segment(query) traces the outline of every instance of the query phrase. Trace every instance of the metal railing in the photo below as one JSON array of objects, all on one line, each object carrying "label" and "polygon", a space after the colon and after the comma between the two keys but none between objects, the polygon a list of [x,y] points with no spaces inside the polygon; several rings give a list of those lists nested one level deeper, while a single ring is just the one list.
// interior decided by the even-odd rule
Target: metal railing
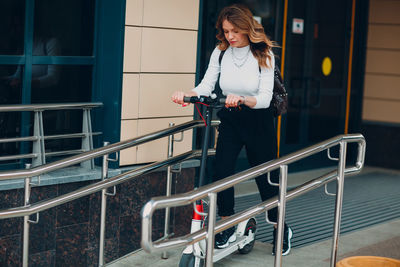
[{"label": "metal railing", "polygon": [[[0,210],[0,219],[19,217],[24,217],[23,247],[22,264],[24,267],[28,267],[29,235],[29,224],[39,222],[39,212],[49,209],[97,192],[102,191],[99,254],[99,266],[104,266],[104,238],[106,211],[106,197],[115,194],[115,186],[119,184],[148,173],[160,168],[173,165],[185,160],[201,156],[199,151],[191,151],[172,157],[160,162],[156,162],[115,176],[110,178],[107,178],[109,155],[125,149],[168,136],[172,139],[174,134],[195,128],[203,127],[204,123],[199,120],[195,120],[135,138],[109,145],[107,143],[103,147],[64,159],[47,164],[27,169],[0,172],[0,180],[8,180],[21,178],[25,178],[25,206],[11,208]],[[103,165],[101,177],[102,181],[83,187],[66,194],[32,204],[29,200],[31,187],[33,185],[31,181],[32,177],[39,176],[43,174],[99,157],[103,157]],[[37,214],[35,221],[30,220],[30,215]],[[107,188],[114,187],[113,193],[108,193]],[[217,126],[220,121],[213,121],[211,126]],[[216,151],[210,150],[209,153],[212,154]],[[169,142],[171,146],[174,142]]]},{"label": "metal railing", "polygon": [[[34,112],[33,131],[33,136],[27,136],[3,138],[0,139],[0,143],[7,143],[32,141],[32,153],[28,153],[15,155],[0,156],[0,161],[5,161],[23,159],[32,159],[32,166],[38,166],[46,163],[46,157],[51,156],[58,156],[76,154],[88,151],[93,150],[93,136],[101,134],[100,132],[92,132],[91,115],[91,109],[102,106],[102,103],[56,103],[52,104],[32,104],[22,105],[18,104],[14,105],[0,105],[0,113],[9,112]],[[45,135],[43,121],[43,112],[48,111],[58,111],[60,110],[82,110],[82,132],[78,133],[51,135]],[[71,138],[78,138],[82,139],[81,145],[81,149],[47,152],[45,148],[45,140],[67,139]],[[94,167],[94,160],[81,162],[82,167],[93,169]]]},{"label": "metal railing", "polygon": [[[286,200],[290,200],[323,185],[328,194],[326,186],[329,182],[336,180],[337,184],[333,238],[331,257],[331,266],[335,266],[336,262],[338,242],[338,237],[340,230],[340,226],[344,180],[345,175],[355,174],[360,172],[364,164],[366,144],[364,137],[360,134],[350,134],[348,135],[340,135],[309,147],[249,169],[189,192],[168,197],[155,197],[145,204],[142,210],[142,239],[141,244],[143,249],[148,252],[163,251],[188,245],[207,239],[205,262],[207,266],[213,266],[214,235],[260,213],[265,212],[274,207],[278,207],[277,237],[277,252],[282,250]],[[216,205],[217,193],[242,182],[270,172],[280,168],[279,189],[279,195],[216,223]],[[167,240],[152,241],[152,217],[155,210],[188,205],[203,198],[209,198],[208,228],[193,233]],[[288,164],[295,162],[325,150],[327,150],[329,159],[338,161],[338,169],[310,181],[287,192],[287,186]],[[353,167],[346,168],[346,161],[347,143],[358,143],[358,153],[356,163]],[[333,158],[330,154],[330,148],[340,145],[339,158]],[[282,253],[275,253],[275,267],[282,265]]]}]

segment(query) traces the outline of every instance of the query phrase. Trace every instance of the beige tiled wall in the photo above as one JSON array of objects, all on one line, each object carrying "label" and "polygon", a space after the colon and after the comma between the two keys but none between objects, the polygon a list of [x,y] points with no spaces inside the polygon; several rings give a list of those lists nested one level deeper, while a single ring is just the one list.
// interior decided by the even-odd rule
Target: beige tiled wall
[{"label": "beige tiled wall", "polygon": [[144,1],[142,0],[127,0],[126,3],[126,15],[125,24],[128,25],[133,25],[140,26],[142,25],[143,17],[143,7]]},{"label": "beige tiled wall", "polygon": [[192,31],[151,28],[143,28],[142,36],[141,65],[141,72],[179,72],[177,73],[186,72],[194,73],[196,64],[197,35],[197,31]]},{"label": "beige tiled wall", "polygon": [[[121,141],[126,141],[124,140],[130,139],[135,136],[137,136],[138,128],[138,120],[122,120],[121,123],[121,135]],[[127,165],[132,164],[137,162],[137,147],[134,147],[120,151],[120,165]]]},{"label": "beige tiled wall", "polygon": [[141,41],[142,37],[142,28],[138,27],[126,26],[125,29],[124,55],[124,66],[123,70],[126,74],[126,72],[140,72],[141,54],[141,45],[142,45]]},{"label": "beige tiled wall", "polygon": [[144,0],[144,8],[143,25],[146,26],[172,28],[198,30],[199,0]]},{"label": "beige tiled wall", "polygon": [[141,91],[139,99],[140,104],[139,109],[139,117],[142,118],[169,117],[180,116],[192,116],[193,112],[193,104],[184,108],[170,101],[171,94],[176,90],[180,89],[183,90],[187,90],[194,87],[195,74],[141,74],[140,77]]},{"label": "beige tiled wall", "polygon": [[139,115],[138,116],[139,104],[139,89],[140,85],[139,81],[140,77],[139,74],[135,74],[125,73],[123,76],[122,109],[122,120],[129,119],[138,119]]},{"label": "beige tiled wall", "polygon": [[[162,160],[167,158],[167,138],[162,139],[146,144],[138,146],[137,157],[137,162],[148,162]],[[138,120],[138,134],[139,136],[154,132],[158,130],[164,129],[169,127],[169,123],[180,124],[192,120],[192,117],[183,117],[179,118],[164,118],[142,119]],[[191,150],[192,142],[192,131],[184,131],[184,137],[182,142],[176,142],[174,148],[174,155],[177,155],[187,151]],[[182,135],[179,133],[175,135],[176,139],[179,139]]]},{"label": "beige tiled wall", "polygon": [[[192,120],[193,116],[193,106],[183,108],[171,102],[170,95],[177,90],[188,90],[194,87],[195,83],[196,59],[199,10],[199,0],[127,0],[126,9],[123,85],[121,119],[121,140],[125,140],[143,135],[160,129],[167,128],[170,122],[177,124]],[[167,137],[163,139],[121,152],[120,165],[130,165],[161,160],[167,158]],[[191,150],[192,142],[192,131],[187,131],[184,135],[184,141],[175,145],[174,155]]]},{"label": "beige tiled wall", "polygon": [[375,121],[393,123],[400,123],[400,25],[400,1],[392,0],[370,0],[367,52],[366,70],[364,88],[363,113],[363,119],[369,121]]}]

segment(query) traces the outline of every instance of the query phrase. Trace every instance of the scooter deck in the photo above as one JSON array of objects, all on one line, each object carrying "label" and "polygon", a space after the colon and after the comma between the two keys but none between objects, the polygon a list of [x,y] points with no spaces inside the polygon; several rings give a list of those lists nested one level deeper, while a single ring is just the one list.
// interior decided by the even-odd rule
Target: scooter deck
[{"label": "scooter deck", "polygon": [[235,242],[230,243],[228,247],[221,249],[214,249],[214,253],[213,262],[216,262],[225,257],[231,254],[241,248],[245,245],[250,242],[248,236],[238,236]]}]

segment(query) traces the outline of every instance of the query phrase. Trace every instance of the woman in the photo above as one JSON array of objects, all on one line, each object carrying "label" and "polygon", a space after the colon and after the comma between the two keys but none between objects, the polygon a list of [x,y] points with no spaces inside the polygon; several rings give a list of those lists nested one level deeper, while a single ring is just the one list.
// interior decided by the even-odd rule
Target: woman
[{"label": "woman", "polygon": [[[243,146],[245,147],[249,163],[254,166],[264,163],[275,158],[277,150],[276,132],[274,126],[274,119],[270,103],[272,98],[274,82],[274,67],[275,63],[273,54],[271,50],[274,45],[272,41],[268,39],[261,24],[254,20],[251,12],[248,8],[241,5],[232,5],[223,9],[218,18],[216,25],[218,32],[216,37],[220,42],[212,53],[207,71],[201,83],[195,88],[189,92],[175,92],[172,96],[172,101],[179,104],[183,104],[183,96],[210,96],[219,77],[219,81],[222,92],[226,97],[225,107],[218,112],[220,122],[216,153],[214,181],[221,179],[233,174],[236,160]],[[218,193],[218,214],[223,218],[234,214],[234,188]],[[270,185],[265,175],[255,178],[261,196],[262,202],[278,194],[278,188]],[[236,240],[235,229],[234,227],[215,235],[215,248],[223,248]],[[290,250],[290,239],[293,231],[285,224],[283,254],[287,255]],[[268,211],[269,221],[277,221],[277,208]],[[220,60],[221,50],[224,54]],[[237,108],[240,102],[241,107]]]}]

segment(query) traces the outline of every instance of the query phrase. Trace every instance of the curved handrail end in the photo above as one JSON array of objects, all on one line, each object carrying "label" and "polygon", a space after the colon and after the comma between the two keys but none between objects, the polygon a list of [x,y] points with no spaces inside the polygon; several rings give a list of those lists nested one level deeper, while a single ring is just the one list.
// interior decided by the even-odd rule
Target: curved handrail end
[{"label": "curved handrail end", "polygon": [[151,218],[152,215],[154,210],[155,203],[156,201],[152,199],[151,199],[142,207],[141,211],[141,215],[143,219],[146,218]]}]

